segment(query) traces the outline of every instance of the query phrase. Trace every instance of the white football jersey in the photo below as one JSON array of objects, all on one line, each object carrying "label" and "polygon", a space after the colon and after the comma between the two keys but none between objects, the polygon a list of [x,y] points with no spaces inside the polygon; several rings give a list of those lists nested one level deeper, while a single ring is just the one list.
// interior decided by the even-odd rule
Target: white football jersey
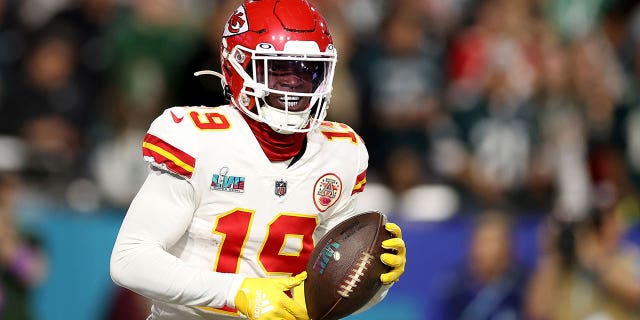
[{"label": "white football jersey", "polygon": [[[288,167],[275,165],[267,158],[246,122],[235,108],[228,106],[214,107],[176,107],[168,109],[153,122],[143,142],[143,155],[152,165],[184,178],[193,186],[197,205],[187,232],[168,251],[190,266],[226,273],[238,273],[251,277],[279,277],[293,275],[304,271],[315,242],[329,229],[346,218],[355,214],[355,197],[365,187],[368,153],[361,138],[347,125],[326,121],[318,129],[308,133],[306,149],[301,158]],[[231,319],[240,315],[227,306],[222,310],[199,306],[189,311],[208,319]],[[154,312],[164,309],[171,314],[186,307],[155,301]]]}]

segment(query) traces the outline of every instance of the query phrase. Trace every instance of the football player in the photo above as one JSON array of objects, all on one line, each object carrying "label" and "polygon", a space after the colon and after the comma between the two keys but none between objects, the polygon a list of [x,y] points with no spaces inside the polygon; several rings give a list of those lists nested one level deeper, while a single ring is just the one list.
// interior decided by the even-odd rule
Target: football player
[{"label": "football player", "polygon": [[[111,277],[117,283],[153,300],[150,319],[233,319],[239,317],[254,319],[308,319],[302,290],[306,265],[316,240],[341,221],[356,214],[354,201],[365,186],[368,154],[361,138],[347,125],[324,121],[331,96],[333,75],[337,56],[325,20],[306,0],[245,1],[230,17],[225,25],[221,48],[222,75],[209,70],[202,73],[219,75],[231,104],[217,107],[174,107],[168,109],[153,122],[143,141],[143,157],[152,166],[148,177],[131,204],[120,229],[111,257]],[[381,276],[381,281],[386,285],[365,308],[377,303],[405,270],[405,247],[399,226],[390,223],[385,226],[396,237],[382,243],[394,253],[384,253],[379,259],[393,268]]]}]

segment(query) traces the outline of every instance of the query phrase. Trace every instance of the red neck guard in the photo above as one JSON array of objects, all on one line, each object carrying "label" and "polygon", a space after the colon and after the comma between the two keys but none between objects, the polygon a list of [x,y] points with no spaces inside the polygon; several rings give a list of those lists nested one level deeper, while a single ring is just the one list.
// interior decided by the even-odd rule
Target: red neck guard
[{"label": "red neck guard", "polygon": [[262,149],[265,154],[270,161],[284,161],[290,159],[300,152],[307,133],[301,133],[285,134],[277,133],[266,124],[251,119],[241,112]]}]

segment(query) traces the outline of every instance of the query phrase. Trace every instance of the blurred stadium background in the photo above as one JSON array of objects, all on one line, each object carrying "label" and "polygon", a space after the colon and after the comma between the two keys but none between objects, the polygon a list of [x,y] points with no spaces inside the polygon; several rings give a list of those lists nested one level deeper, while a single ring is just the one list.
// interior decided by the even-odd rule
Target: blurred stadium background
[{"label": "blurred stadium background", "polygon": [[[408,248],[407,273],[380,305],[351,319],[640,319],[640,278],[639,229],[640,134],[640,7],[635,0],[311,0],[327,18],[340,56],[329,119],[350,124],[366,140],[371,156],[368,183],[360,209],[380,209],[401,225]],[[201,69],[219,70],[218,45],[224,22],[240,0],[0,0],[0,319],[123,319],[143,319],[149,307],[145,300],[112,284],[108,270],[110,252],[125,210],[147,173],[140,154],[140,142],[153,117],[173,105],[216,105],[224,103],[217,80],[191,76]],[[614,270],[628,286],[621,290],[608,275]]]}]

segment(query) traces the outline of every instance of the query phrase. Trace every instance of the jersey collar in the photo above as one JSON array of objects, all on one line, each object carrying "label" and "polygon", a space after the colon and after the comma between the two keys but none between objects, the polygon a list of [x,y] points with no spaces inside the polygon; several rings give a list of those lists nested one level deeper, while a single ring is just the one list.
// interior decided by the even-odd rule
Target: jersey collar
[{"label": "jersey collar", "polygon": [[257,140],[264,153],[270,161],[284,161],[295,157],[299,158],[304,150],[306,133],[281,134],[274,131],[267,125],[249,118],[241,112],[240,113],[247,123]]}]

